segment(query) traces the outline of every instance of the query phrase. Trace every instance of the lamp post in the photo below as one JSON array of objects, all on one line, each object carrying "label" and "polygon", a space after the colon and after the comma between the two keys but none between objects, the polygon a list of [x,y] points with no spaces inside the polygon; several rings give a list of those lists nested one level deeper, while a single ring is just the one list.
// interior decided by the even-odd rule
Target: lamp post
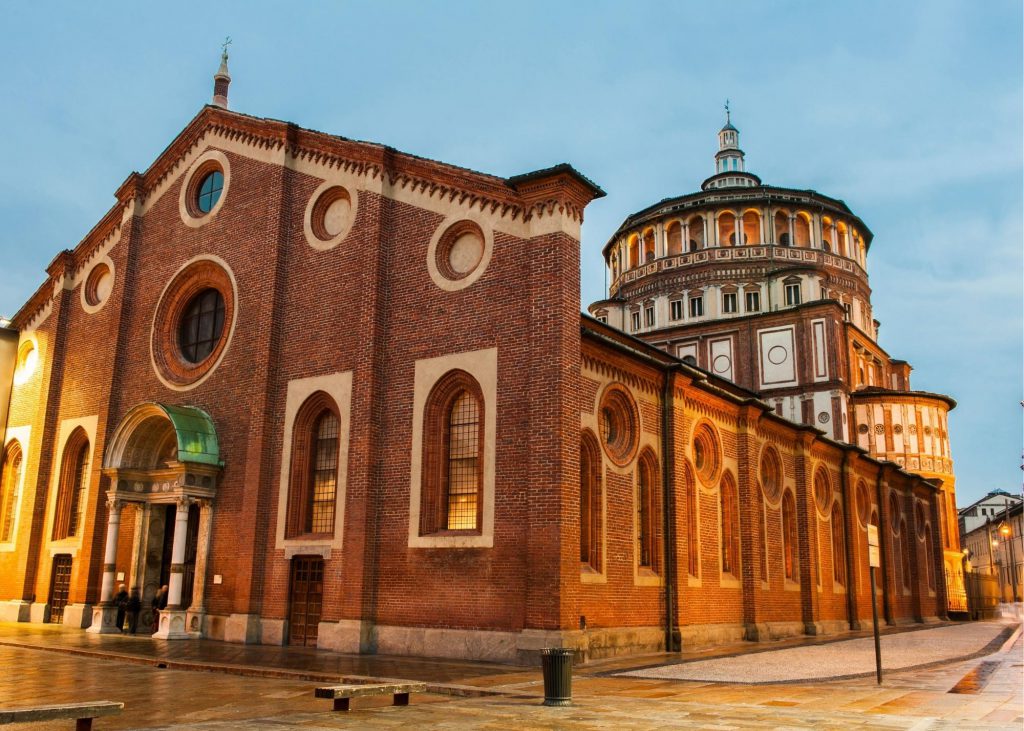
[{"label": "lamp post", "polygon": [[1016,575],[1016,570],[1015,555],[1012,537],[1013,532],[1010,524],[1004,520],[1000,525],[998,529],[999,534],[1003,537],[1004,544],[1008,544],[1009,548],[1009,562],[1008,571],[1010,578],[1014,603],[1018,600],[1018,595]]}]

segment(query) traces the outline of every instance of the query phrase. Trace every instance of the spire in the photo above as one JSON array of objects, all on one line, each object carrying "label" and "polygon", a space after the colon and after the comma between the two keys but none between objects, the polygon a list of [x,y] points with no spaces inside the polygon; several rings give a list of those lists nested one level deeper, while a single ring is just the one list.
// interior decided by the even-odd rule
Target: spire
[{"label": "spire", "polygon": [[745,160],[744,153],[739,146],[739,131],[731,122],[731,108],[728,98],[724,106],[726,117],[725,123],[718,133],[719,150],[715,153],[715,174],[702,183],[702,189],[706,190],[715,188],[738,187],[751,187],[760,185],[761,181],[757,176],[745,171]]},{"label": "spire", "polygon": [[231,80],[228,69],[228,57],[227,46],[231,44],[231,38],[227,37],[222,45],[222,53],[220,66],[214,77],[214,91],[212,103],[216,106],[226,109],[228,108],[228,88]]}]

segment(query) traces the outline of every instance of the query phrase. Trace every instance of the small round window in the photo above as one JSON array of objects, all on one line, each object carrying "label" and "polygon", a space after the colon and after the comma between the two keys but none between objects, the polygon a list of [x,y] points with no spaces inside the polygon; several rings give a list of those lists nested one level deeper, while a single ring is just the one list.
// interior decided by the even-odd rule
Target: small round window
[{"label": "small round window", "polygon": [[599,412],[600,431],[603,445],[611,460],[619,465],[628,464],[635,455],[639,440],[639,421],[635,404],[630,394],[621,386],[614,384],[604,391]]},{"label": "small round window", "polygon": [[179,347],[184,358],[189,362],[195,364],[202,362],[211,354],[220,340],[223,332],[225,310],[223,297],[219,291],[209,287],[201,292],[192,299],[184,310],[179,327]]},{"label": "small round window", "polygon": [[707,422],[703,422],[695,431],[692,446],[693,461],[699,478],[706,486],[712,486],[717,480],[721,464],[721,459],[719,451],[719,443],[715,429]]},{"label": "small round window", "polygon": [[224,187],[224,178],[223,173],[219,170],[213,170],[205,175],[202,179],[196,191],[196,205],[198,210],[203,214],[207,214],[213,209],[220,197]]}]

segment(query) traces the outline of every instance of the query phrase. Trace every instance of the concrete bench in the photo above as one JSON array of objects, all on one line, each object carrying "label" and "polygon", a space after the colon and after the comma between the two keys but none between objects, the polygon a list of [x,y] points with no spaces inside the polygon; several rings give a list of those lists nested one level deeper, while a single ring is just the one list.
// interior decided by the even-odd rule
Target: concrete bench
[{"label": "concrete bench", "polygon": [[410,693],[426,692],[426,684],[421,682],[411,682],[409,683],[351,684],[315,688],[315,698],[330,699],[334,701],[333,710],[338,711],[349,711],[351,698],[393,694],[393,706],[408,706]]},{"label": "concrete bench", "polygon": [[92,722],[94,718],[119,714],[123,709],[124,703],[105,701],[90,702],[0,709],[0,725],[19,723],[41,722],[55,720],[76,719],[76,731],[90,731],[92,727]]}]

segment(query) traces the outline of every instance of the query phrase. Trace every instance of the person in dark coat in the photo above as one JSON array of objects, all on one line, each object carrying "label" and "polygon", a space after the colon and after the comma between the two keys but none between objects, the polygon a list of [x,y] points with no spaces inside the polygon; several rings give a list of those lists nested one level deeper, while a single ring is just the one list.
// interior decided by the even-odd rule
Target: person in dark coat
[{"label": "person in dark coat", "polygon": [[168,586],[164,584],[157,592],[151,601],[152,615],[152,632],[156,632],[159,628],[159,611],[166,608],[168,600]]},{"label": "person in dark coat", "polygon": [[139,614],[141,610],[142,605],[139,588],[135,586],[131,591],[131,595],[127,601],[126,610],[128,625],[128,632],[133,635],[136,634]]},{"label": "person in dark coat", "polygon": [[118,630],[123,632],[123,627],[126,613],[126,609],[129,596],[125,584],[120,584],[118,593],[113,597],[113,604],[117,607],[116,624]]}]

